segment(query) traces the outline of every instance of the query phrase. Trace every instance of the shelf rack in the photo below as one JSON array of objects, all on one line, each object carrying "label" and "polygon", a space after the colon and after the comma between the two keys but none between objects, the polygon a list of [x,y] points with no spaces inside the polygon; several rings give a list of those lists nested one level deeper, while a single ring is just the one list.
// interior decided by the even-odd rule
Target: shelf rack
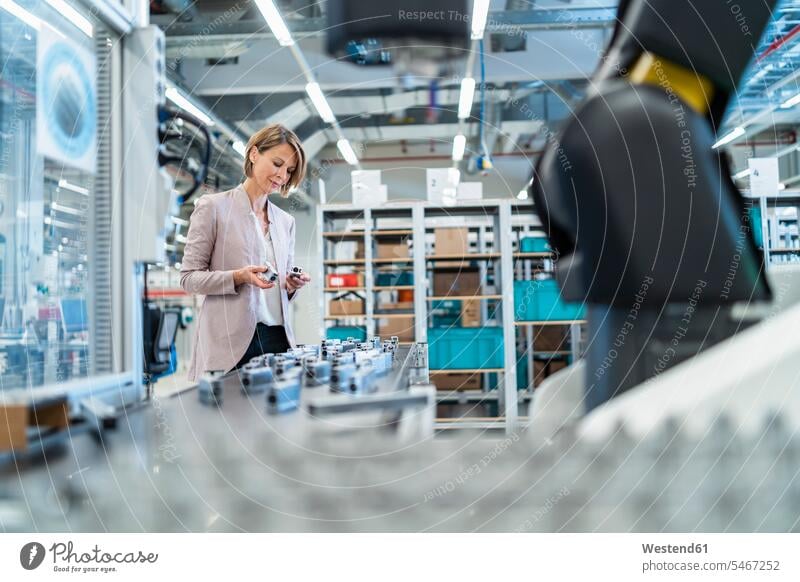
[{"label": "shelf rack", "polygon": [[[761,236],[764,246],[765,264],[769,267],[788,263],[800,263],[800,248],[794,248],[795,243],[800,245],[800,233],[785,232],[781,234],[778,229],[782,226],[787,232],[791,227],[796,231],[800,216],[800,196],[793,194],[778,194],[773,196],[763,196],[759,197],[745,196],[759,206],[761,217]],[[776,211],[781,208],[794,208],[796,214],[792,217],[780,217]],[[779,242],[785,243],[779,246]]]},{"label": "shelf rack", "polygon": [[[542,232],[540,224],[531,204],[510,199],[484,200],[466,202],[454,207],[443,207],[420,201],[390,203],[374,208],[357,209],[348,204],[325,204],[318,207],[317,221],[323,231],[318,238],[319,256],[323,257],[319,274],[324,282],[326,275],[344,266],[364,273],[364,285],[348,288],[323,287],[319,294],[322,306],[332,294],[354,291],[364,295],[365,313],[359,316],[324,317],[320,333],[325,336],[327,324],[333,321],[348,321],[362,323],[368,336],[375,335],[377,320],[399,318],[413,320],[415,342],[427,343],[431,301],[476,299],[480,301],[482,323],[490,319],[489,302],[496,302],[492,312],[502,325],[504,345],[502,368],[429,370],[431,376],[462,373],[497,374],[500,381],[497,390],[482,392],[486,397],[474,401],[497,401],[499,418],[485,419],[464,418],[462,424],[456,419],[441,420],[446,427],[472,426],[476,423],[513,432],[520,421],[519,404],[530,398],[530,391],[517,391],[517,335],[527,336],[527,346],[533,346],[533,325],[563,325],[580,326],[580,322],[515,322],[513,292],[515,278],[530,278],[534,272],[552,270],[554,256],[547,252],[517,252],[514,243],[520,237]],[[480,295],[434,296],[427,275],[444,261],[476,264],[484,290]],[[439,226],[467,227],[472,234],[475,252],[459,254],[439,253],[426,247],[426,235]],[[379,293],[414,289],[413,313],[383,314],[375,312]],[[410,257],[376,258],[374,242],[382,237],[407,237],[411,243]],[[413,272],[415,285],[375,286],[376,274],[394,268]],[[343,242],[363,242],[364,256],[358,259],[336,259],[336,246]],[[533,349],[529,349],[528,386],[533,386]],[[446,224],[450,217],[458,217],[459,224]],[[453,400],[443,393],[442,399]]]}]

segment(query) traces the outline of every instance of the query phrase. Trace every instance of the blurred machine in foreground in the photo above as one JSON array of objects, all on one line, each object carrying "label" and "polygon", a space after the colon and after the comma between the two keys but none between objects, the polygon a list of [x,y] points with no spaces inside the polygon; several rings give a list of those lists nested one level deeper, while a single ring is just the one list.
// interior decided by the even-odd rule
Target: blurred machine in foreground
[{"label": "blurred machine in foreground", "polygon": [[[697,6],[685,0],[634,0],[621,3],[617,29],[592,85],[595,89],[541,156],[533,185],[533,197],[553,248],[562,255],[556,272],[565,298],[588,304],[589,337],[584,381],[585,407],[589,410],[736,333],[743,324],[730,316],[735,301],[762,302],[771,298],[760,254],[753,241],[748,213],[731,178],[727,160],[716,150],[715,133],[755,48],[742,40],[739,23],[725,3],[713,2]],[[746,19],[756,40],[768,22],[774,1],[742,4],[742,17]]]}]

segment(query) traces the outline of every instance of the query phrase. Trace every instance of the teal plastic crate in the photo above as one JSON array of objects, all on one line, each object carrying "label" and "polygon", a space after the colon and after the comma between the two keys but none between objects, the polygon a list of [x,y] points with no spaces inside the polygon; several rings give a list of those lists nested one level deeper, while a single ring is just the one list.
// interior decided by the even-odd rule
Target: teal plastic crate
[{"label": "teal plastic crate", "polygon": [[327,339],[336,339],[345,340],[349,337],[353,337],[360,341],[366,341],[366,328],[355,326],[334,326],[327,329],[326,334]]},{"label": "teal plastic crate", "polygon": [[[526,390],[528,387],[528,358],[518,353],[517,355],[516,376],[517,390]],[[488,389],[491,390],[496,390],[499,385],[499,375],[496,373],[489,373],[487,381]]]},{"label": "teal plastic crate", "polygon": [[760,206],[758,204],[758,200],[755,200],[753,204],[749,209],[749,225],[751,230],[752,238],[757,248],[763,249],[762,224],[762,215]]},{"label": "teal plastic crate", "polygon": [[401,271],[400,272],[384,273],[377,274],[375,278],[375,286],[412,286],[414,282],[413,272]]},{"label": "teal plastic crate", "polygon": [[461,327],[461,300],[436,300],[431,302],[430,317],[430,325],[433,327],[448,327],[452,326]]},{"label": "teal plastic crate", "polygon": [[429,368],[433,370],[503,368],[504,361],[503,354],[503,329],[499,327],[465,328],[443,327],[428,328],[428,344]]},{"label": "teal plastic crate", "polygon": [[547,239],[543,237],[525,237],[520,240],[520,252],[551,252],[551,248]]},{"label": "teal plastic crate", "polygon": [[582,304],[564,302],[561,298],[560,290],[557,283],[554,279],[546,279],[530,281],[515,281],[514,287],[515,303],[515,321],[554,321],[583,319],[585,311]]}]

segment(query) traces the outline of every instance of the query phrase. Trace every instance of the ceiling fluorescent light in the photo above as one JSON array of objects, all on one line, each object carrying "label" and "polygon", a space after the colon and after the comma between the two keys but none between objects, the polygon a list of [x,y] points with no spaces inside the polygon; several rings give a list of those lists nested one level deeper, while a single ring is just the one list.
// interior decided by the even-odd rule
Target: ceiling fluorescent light
[{"label": "ceiling fluorescent light", "polygon": [[12,15],[37,31],[41,29],[42,21],[29,12],[24,9],[11,0],[0,0],[0,8],[4,9]]},{"label": "ceiling fluorescent light", "polygon": [[466,139],[463,134],[459,134],[454,137],[453,143],[452,154],[452,160],[457,162],[462,160],[465,150]]},{"label": "ceiling fluorescent light", "polygon": [[182,109],[189,113],[208,126],[213,126],[214,124],[213,120],[206,114],[186,98],[174,87],[169,87],[166,91],[166,97]]},{"label": "ceiling fluorescent light", "polygon": [[358,165],[358,159],[350,144],[348,140],[344,138],[338,140],[337,147],[347,163],[351,165]]},{"label": "ceiling fluorescent light", "polygon": [[527,189],[521,189],[517,195],[517,199],[521,200],[525,200],[528,199],[528,193]]},{"label": "ceiling fluorescent light", "polygon": [[90,38],[93,38],[93,27],[90,21],[70,4],[65,0],[46,0],[48,4],[71,22],[75,26]]},{"label": "ceiling fluorescent light", "polygon": [[787,109],[795,106],[800,103],[800,93],[783,102],[781,106],[782,109]]},{"label": "ceiling fluorescent light", "polygon": [[236,140],[238,141],[233,142],[232,147],[234,151],[241,155],[244,159],[245,155],[245,146],[242,141]]},{"label": "ceiling fluorescent light", "polygon": [[318,83],[314,82],[307,84],[305,88],[307,93],[323,121],[327,123],[334,123],[335,117],[330,106],[327,101]]},{"label": "ceiling fluorescent light", "polygon": [[284,21],[272,0],[256,0],[256,3],[272,32],[281,46],[290,46],[295,43]]},{"label": "ceiling fluorescent light", "polygon": [[727,134],[721,138],[715,143],[712,146],[713,149],[716,149],[731,142],[739,137],[743,136],[746,132],[742,126],[738,126]]},{"label": "ceiling fluorescent light", "polygon": [[458,119],[465,119],[469,117],[472,107],[475,85],[475,80],[471,77],[467,77],[462,79],[460,92],[458,112]]},{"label": "ceiling fluorescent light", "polygon": [[752,171],[752,170],[748,168],[741,171],[733,175],[733,179],[741,179],[746,177],[750,175]]},{"label": "ceiling fluorescent light", "polygon": [[487,19],[490,0],[474,0],[471,23],[471,39],[479,39],[483,38]]}]

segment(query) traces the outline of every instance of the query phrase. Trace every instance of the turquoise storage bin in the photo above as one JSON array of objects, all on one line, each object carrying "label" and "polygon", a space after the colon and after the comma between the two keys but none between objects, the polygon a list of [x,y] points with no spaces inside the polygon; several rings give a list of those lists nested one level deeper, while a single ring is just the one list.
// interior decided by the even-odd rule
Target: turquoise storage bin
[{"label": "turquoise storage bin", "polygon": [[448,327],[452,326],[461,327],[461,300],[436,300],[431,303],[430,316],[430,327]]},{"label": "turquoise storage bin", "polygon": [[366,341],[366,328],[355,326],[334,326],[327,329],[326,334],[327,339],[336,339],[345,340],[349,337],[353,337],[360,341]]},{"label": "turquoise storage bin", "polygon": [[543,237],[525,237],[520,240],[520,252],[551,252],[551,248],[547,239]]},{"label": "turquoise storage bin", "polygon": [[583,319],[585,311],[583,305],[579,303],[567,303],[561,300],[560,290],[557,283],[554,279],[531,281],[515,281],[514,286],[515,308],[515,321],[555,321]]},{"label": "turquoise storage bin", "polygon": [[375,285],[383,287],[388,286],[410,286],[414,284],[413,272],[403,271],[398,272],[384,273],[376,274],[375,281]]},{"label": "turquoise storage bin", "polygon": [[434,370],[451,369],[470,369],[503,368],[504,361],[503,354],[503,329],[499,327],[463,328],[433,327],[428,329],[429,368]]}]

